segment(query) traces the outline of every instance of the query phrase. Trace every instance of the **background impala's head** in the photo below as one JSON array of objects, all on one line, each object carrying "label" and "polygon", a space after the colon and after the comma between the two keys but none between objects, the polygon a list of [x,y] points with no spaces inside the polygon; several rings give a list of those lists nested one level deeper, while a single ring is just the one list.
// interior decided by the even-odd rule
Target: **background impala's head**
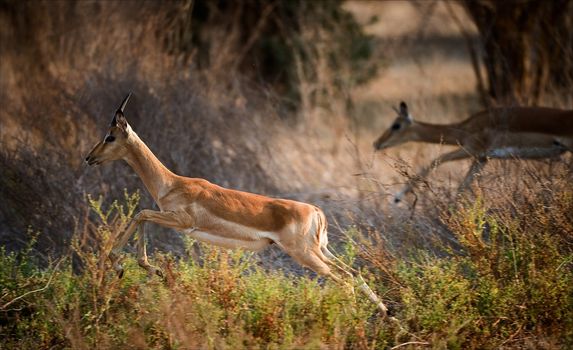
[{"label": "background impala's head", "polygon": [[400,109],[394,108],[394,110],[399,114],[389,128],[373,143],[375,150],[381,150],[401,144],[410,141],[412,134],[410,128],[414,122],[412,116],[408,113],[408,108],[405,102],[400,102]]},{"label": "background impala's head", "polygon": [[118,109],[116,111],[104,139],[96,144],[85,159],[88,165],[98,165],[105,162],[120,159],[122,159],[127,150],[126,145],[129,135],[132,131],[124,115],[124,109],[131,95],[130,92],[125,98]]}]

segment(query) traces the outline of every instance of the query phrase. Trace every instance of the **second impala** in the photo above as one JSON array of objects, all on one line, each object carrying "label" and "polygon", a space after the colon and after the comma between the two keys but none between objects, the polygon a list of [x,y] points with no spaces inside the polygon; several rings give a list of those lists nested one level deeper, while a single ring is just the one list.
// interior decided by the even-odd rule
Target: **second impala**
[{"label": "second impala", "polygon": [[[460,146],[456,150],[443,154],[432,161],[430,165],[422,169],[418,175],[423,178],[433,169],[442,163],[464,159],[473,159],[470,168],[459,190],[466,189],[490,158],[505,159],[535,159],[556,157],[567,151],[573,152],[573,110],[537,107],[517,107],[495,108],[475,114],[460,123],[440,125],[415,121],[409,112],[405,102],[401,102],[397,117],[390,127],[374,143],[375,150],[381,150],[412,141]],[[400,201],[404,195],[413,190],[411,181],[395,198],[396,203]]]}]

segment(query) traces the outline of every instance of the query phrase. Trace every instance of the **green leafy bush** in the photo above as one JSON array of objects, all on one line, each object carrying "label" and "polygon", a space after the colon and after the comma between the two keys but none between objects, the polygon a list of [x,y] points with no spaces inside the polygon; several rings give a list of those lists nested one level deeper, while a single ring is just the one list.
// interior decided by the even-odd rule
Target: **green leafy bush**
[{"label": "green leafy bush", "polygon": [[529,211],[518,216],[509,215],[510,209],[487,210],[483,202],[478,200],[472,204],[461,205],[445,217],[445,221],[451,229],[461,247],[456,252],[448,248],[449,256],[440,258],[421,252],[413,260],[399,264],[398,273],[404,285],[401,295],[403,304],[403,316],[412,330],[430,338],[434,344],[441,344],[446,348],[493,347],[521,341],[525,334],[549,338],[550,334],[562,336],[553,338],[556,345],[564,341],[571,343],[573,319],[573,273],[571,263],[573,259],[570,237],[573,228],[570,221],[553,220],[572,210],[569,191],[555,196],[549,206],[541,201],[536,205],[520,207]]},{"label": "green leafy bush", "polygon": [[114,237],[125,228],[137,205],[138,194],[130,195],[126,193],[124,205],[116,201],[106,207],[102,207],[102,199],[87,198],[97,224],[90,230],[78,234],[73,243],[73,250],[82,267],[78,273],[73,272],[70,258],[63,258],[46,269],[37,268],[28,250],[17,254],[0,251],[2,304],[0,328],[3,346],[19,348],[45,348],[49,347],[96,348],[138,347],[153,348],[225,348],[248,347],[294,347],[304,344],[342,344],[363,339],[368,317],[374,313],[374,305],[355,299],[349,290],[342,289],[328,281],[323,283],[305,276],[287,276],[280,272],[267,272],[258,267],[255,255],[240,250],[228,251],[187,240],[188,250],[194,250],[197,245],[202,252],[200,262],[189,258],[176,261],[168,254],[156,253],[155,258],[166,272],[166,280],[150,279],[137,265],[134,257],[128,255],[124,261],[126,272],[124,279],[118,279],[106,260]]},{"label": "green leafy bush", "polygon": [[573,345],[573,257],[570,234],[573,230],[571,191],[564,190],[550,195],[535,193],[515,207],[477,200],[471,203],[459,203],[443,212],[442,220],[456,238],[456,246],[443,246],[442,252],[417,251],[408,257],[398,258],[377,245],[369,245],[356,227],[348,231],[349,242],[340,257],[348,263],[361,268],[366,279],[392,307],[393,320],[381,318],[369,300],[329,281],[265,270],[259,266],[258,255],[238,250],[230,251],[186,240],[188,256],[199,256],[176,259],[169,254],[155,253],[154,260],[165,271],[165,280],[149,279],[130,254],[125,254],[125,278],[119,280],[106,260],[113,240],[123,230],[135,211],[139,196],[126,193],[124,201],[102,206],[103,200],[89,198],[91,223],[75,237],[72,247],[81,268],[72,269],[70,256],[52,262],[42,270],[31,254],[34,242],[19,253],[0,252],[0,337],[2,348],[218,348],[309,348],[324,347],[379,348],[402,345],[450,349],[516,347],[528,346],[550,348]]}]

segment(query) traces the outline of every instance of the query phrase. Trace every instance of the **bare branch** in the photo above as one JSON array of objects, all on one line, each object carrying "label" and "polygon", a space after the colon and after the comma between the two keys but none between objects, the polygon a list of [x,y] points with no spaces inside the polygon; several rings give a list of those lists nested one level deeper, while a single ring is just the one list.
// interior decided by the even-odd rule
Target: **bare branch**
[{"label": "bare branch", "polygon": [[414,345],[424,345],[428,346],[431,344],[427,342],[414,341],[410,341],[412,342],[408,342],[400,344],[391,348],[391,350],[397,349],[403,347],[403,346]]},{"label": "bare branch", "polygon": [[1,307],[2,310],[4,310],[9,306],[19,300],[29,295],[46,290],[49,286],[50,285],[54,275],[56,272],[59,265],[63,259],[60,259],[56,265],[54,267],[53,272],[52,272],[48,281],[44,287],[35,290],[29,291],[19,296],[8,302]]}]

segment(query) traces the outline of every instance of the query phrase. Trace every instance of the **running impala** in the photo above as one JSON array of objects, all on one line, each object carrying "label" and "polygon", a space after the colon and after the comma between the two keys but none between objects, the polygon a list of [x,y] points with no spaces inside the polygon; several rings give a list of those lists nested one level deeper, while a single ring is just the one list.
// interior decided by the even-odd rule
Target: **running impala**
[{"label": "running impala", "polygon": [[[461,191],[470,186],[474,178],[483,168],[489,159],[536,159],[557,157],[567,151],[573,152],[573,110],[538,107],[514,107],[496,108],[474,114],[464,121],[454,124],[438,125],[415,121],[409,112],[405,102],[401,102],[399,109],[394,108],[399,115],[390,126],[374,143],[375,150],[381,150],[412,141],[459,146],[456,150],[443,154],[432,161],[429,166],[422,169],[416,177],[426,177],[430,171],[445,162],[467,159],[472,159],[472,163],[459,189]],[[395,196],[395,202],[399,202],[413,188],[411,181]]]},{"label": "running impala", "polygon": [[[241,248],[257,252],[272,244],[276,244],[300,264],[341,284],[346,284],[345,277],[352,283],[357,271],[346,265],[327,249],[327,223],[324,213],[316,206],[291,200],[273,198],[224,188],[199,178],[190,178],[176,175],[161,163],[130,126],[123,113],[130,95],[128,95],[117,109],[104,139],[95,145],[85,160],[88,165],[96,165],[115,160],[124,160],[136,172],[159,207],[159,211],[145,209],[136,214],[125,232],[118,237],[109,256],[113,267],[121,278],[123,269],[119,261],[120,252],[137,229],[141,227],[137,244],[138,263],[151,277],[155,274],[162,276],[161,270],[148,262],[145,245],[145,222],[158,224],[188,235],[200,241],[227,248]],[[385,317],[387,308],[358,274],[359,287],[378,307]]]}]

